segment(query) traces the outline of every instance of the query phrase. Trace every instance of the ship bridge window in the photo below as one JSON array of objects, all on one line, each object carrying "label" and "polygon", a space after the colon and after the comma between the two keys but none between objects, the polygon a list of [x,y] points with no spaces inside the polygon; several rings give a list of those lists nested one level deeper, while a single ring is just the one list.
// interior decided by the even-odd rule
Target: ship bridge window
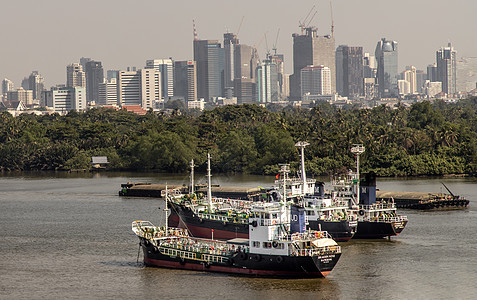
[{"label": "ship bridge window", "polygon": [[315,212],[313,211],[306,211],[307,215],[315,215]]},{"label": "ship bridge window", "polygon": [[260,248],[260,242],[258,241],[253,241],[252,246],[255,248]]}]

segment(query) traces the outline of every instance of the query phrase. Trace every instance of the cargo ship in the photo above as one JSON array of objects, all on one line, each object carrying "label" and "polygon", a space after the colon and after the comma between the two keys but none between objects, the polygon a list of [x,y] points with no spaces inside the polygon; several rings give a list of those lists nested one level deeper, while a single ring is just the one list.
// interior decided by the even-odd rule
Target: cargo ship
[{"label": "cargo ship", "polygon": [[337,177],[333,178],[332,183],[333,190],[340,199],[349,202],[349,207],[348,212],[356,218],[358,222],[356,232],[353,238],[358,239],[377,239],[399,235],[403,230],[408,222],[407,217],[398,214],[393,199],[383,199],[379,201],[376,200],[376,178],[375,174],[371,172],[366,174],[360,178],[359,169],[359,155],[363,153],[365,149],[362,145],[354,145],[351,150],[357,156],[357,165],[356,172],[351,171],[347,174],[341,177]]},{"label": "cargo ship", "polygon": [[[356,231],[357,222],[355,217],[347,213],[347,204],[333,196],[324,196],[324,186],[321,182],[315,187],[315,179],[307,179],[304,164],[304,155],[303,150],[307,143],[299,142],[295,145],[302,148],[301,178],[291,178],[287,175],[291,172],[288,164],[283,164],[279,175],[276,181],[277,187],[268,191],[266,201],[279,202],[302,207],[306,213],[307,223],[311,229],[327,231],[335,241],[343,242],[351,239]],[[209,191],[206,199],[198,199],[195,195],[173,200],[169,202],[171,213],[169,217],[169,225],[188,229],[192,236],[212,238],[212,229],[215,237],[220,239],[241,238],[248,238],[248,211],[254,202],[245,200],[235,200],[213,197]],[[210,187],[210,155],[208,161],[208,183]]]},{"label": "cargo ship", "polygon": [[341,256],[341,248],[325,231],[305,230],[304,210],[295,221],[284,204],[277,203],[254,203],[249,213],[248,239],[238,238],[225,241],[213,238],[209,239],[191,237],[186,229],[155,226],[147,221],[132,221],[132,230],[138,236],[144,256],[144,262],[146,266],[236,274],[254,276],[296,278],[314,278],[327,276],[332,270]]}]

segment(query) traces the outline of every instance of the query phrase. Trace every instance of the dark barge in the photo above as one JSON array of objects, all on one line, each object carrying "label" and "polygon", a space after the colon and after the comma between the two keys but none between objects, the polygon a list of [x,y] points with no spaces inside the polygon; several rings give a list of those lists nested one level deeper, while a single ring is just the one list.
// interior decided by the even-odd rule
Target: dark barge
[{"label": "dark barge", "polygon": [[441,193],[410,192],[384,191],[377,191],[376,197],[379,199],[388,199],[393,198],[397,208],[426,210],[441,209],[461,209],[467,207],[469,203],[469,200],[457,195]]}]

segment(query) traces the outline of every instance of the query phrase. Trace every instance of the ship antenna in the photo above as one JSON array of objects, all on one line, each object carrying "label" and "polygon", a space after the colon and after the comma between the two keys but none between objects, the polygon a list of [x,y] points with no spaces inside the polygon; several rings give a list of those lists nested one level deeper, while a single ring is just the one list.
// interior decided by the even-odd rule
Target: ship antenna
[{"label": "ship antenna", "polygon": [[357,198],[358,206],[360,203],[360,192],[359,185],[360,181],[359,168],[359,155],[365,152],[365,147],[361,144],[354,144],[352,148],[351,147],[351,152],[355,154],[356,156],[356,164],[357,182]]},{"label": "ship antenna", "polygon": [[294,145],[297,147],[300,147],[301,149],[301,174],[303,183],[302,190],[304,196],[306,193],[306,174],[305,169],[304,152],[304,148],[310,144],[308,142],[300,141],[302,142],[298,142]]}]

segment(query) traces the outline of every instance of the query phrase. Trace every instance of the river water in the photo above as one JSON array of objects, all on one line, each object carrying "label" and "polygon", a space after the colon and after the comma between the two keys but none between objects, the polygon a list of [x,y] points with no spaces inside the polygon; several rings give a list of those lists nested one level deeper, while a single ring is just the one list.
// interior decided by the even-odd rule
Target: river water
[{"label": "river water", "polygon": [[[323,299],[475,299],[477,295],[477,184],[476,178],[414,179],[378,179],[377,186],[382,190],[440,192],[443,182],[456,194],[464,196],[471,201],[467,209],[443,211],[425,211],[401,210],[400,213],[408,216],[409,222],[401,235],[389,240],[359,240],[341,244],[343,253],[337,265],[327,278],[306,280],[253,278],[202,272],[149,268],[142,266],[142,253],[138,254],[138,240],[130,229],[132,220],[149,220],[156,224],[164,221],[161,200],[150,198],[125,198],[117,196],[121,183],[138,182],[188,184],[188,175],[177,175],[126,173],[84,173],[78,174],[60,173],[0,175],[0,299],[7,299],[134,299]],[[240,176],[217,176],[212,177],[213,182],[225,186],[271,186],[274,177]]]}]

